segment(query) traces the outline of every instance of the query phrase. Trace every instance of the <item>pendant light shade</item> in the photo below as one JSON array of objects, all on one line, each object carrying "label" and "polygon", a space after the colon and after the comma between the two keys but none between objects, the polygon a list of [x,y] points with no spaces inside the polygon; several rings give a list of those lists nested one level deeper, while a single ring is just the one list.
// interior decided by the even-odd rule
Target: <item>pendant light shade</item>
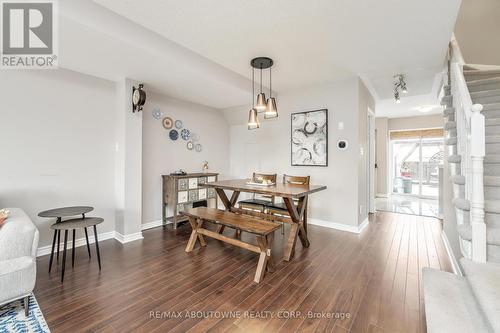
[{"label": "pendant light shade", "polygon": [[264,113],[264,118],[267,119],[278,117],[278,112],[276,104],[276,101],[274,97],[270,97],[267,101],[267,104],[266,109]]},{"label": "pendant light shade", "polygon": [[249,130],[256,129],[260,127],[259,121],[257,115],[257,110],[254,108],[253,108],[249,111],[248,128]]},{"label": "pendant light shade", "polygon": [[264,93],[262,92],[258,94],[257,99],[257,100],[255,108],[259,111],[265,111],[266,109],[266,98]]}]

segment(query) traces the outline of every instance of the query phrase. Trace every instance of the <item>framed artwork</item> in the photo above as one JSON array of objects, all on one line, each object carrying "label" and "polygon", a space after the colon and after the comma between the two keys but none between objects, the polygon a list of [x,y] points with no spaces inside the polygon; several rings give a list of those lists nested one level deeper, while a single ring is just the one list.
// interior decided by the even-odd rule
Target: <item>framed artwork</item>
[{"label": "framed artwork", "polygon": [[311,111],[301,112],[291,114],[291,166],[328,166],[328,110],[325,109]]}]

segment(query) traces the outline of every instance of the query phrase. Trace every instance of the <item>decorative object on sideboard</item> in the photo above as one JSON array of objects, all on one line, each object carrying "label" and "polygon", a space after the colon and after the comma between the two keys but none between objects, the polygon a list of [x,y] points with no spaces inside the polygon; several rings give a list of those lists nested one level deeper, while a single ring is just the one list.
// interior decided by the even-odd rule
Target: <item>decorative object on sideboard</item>
[{"label": "decorative object on sideboard", "polygon": [[209,170],[209,166],[208,161],[203,161],[202,168],[203,172],[207,172]]},{"label": "decorative object on sideboard", "polygon": [[186,145],[187,149],[189,150],[193,150],[194,146],[193,142],[192,141],[188,141]]},{"label": "decorative object on sideboard", "polygon": [[135,114],[136,111],[142,111],[144,105],[146,101],[146,93],[143,89],[144,85],[143,84],[139,84],[139,85],[136,89],[135,85],[132,90],[132,110]]},{"label": "decorative object on sideboard", "polygon": [[[260,128],[260,124],[258,118],[258,113],[264,113],[264,118],[267,119],[278,117],[278,113],[276,99],[272,95],[272,73],[271,68],[274,63],[272,59],[267,57],[259,57],[252,59],[250,63],[252,68],[252,107],[249,112],[248,130]],[[269,68],[269,97],[266,101],[265,93],[263,91],[262,78],[263,70]],[[260,89],[255,105],[254,103],[253,96],[255,96],[255,69],[260,69]]]},{"label": "decorative object on sideboard", "polygon": [[10,215],[10,211],[7,209],[1,209],[0,212],[0,226],[2,225],[9,216]]},{"label": "decorative object on sideboard", "polygon": [[195,145],[195,151],[197,152],[201,152],[203,149],[202,145],[198,143]]},{"label": "decorative object on sideboard", "polygon": [[163,117],[163,113],[160,109],[156,108],[154,110],[153,108],[152,114],[153,118],[157,120],[159,120]]},{"label": "decorative object on sideboard", "polygon": [[170,130],[173,126],[173,122],[172,118],[168,117],[164,117],[162,123],[164,128],[168,130],[169,128]]},{"label": "decorative object on sideboard", "polygon": [[174,129],[172,129],[169,133],[169,135],[170,139],[174,141],[178,139],[178,135],[179,135],[178,131]]},{"label": "decorative object on sideboard", "polygon": [[183,122],[180,120],[176,120],[175,123],[175,127],[178,129],[182,129],[183,125]]},{"label": "decorative object on sideboard", "polygon": [[328,166],[328,110],[324,109],[311,111],[295,113],[291,114],[291,162],[292,166]]},{"label": "decorative object on sideboard", "polygon": [[184,170],[180,169],[176,171],[175,171],[169,174],[172,175],[185,175],[187,174]]},{"label": "decorative object on sideboard", "polygon": [[188,129],[184,128],[183,130],[182,128],[181,134],[181,138],[186,141],[189,140],[190,136],[190,131]]}]

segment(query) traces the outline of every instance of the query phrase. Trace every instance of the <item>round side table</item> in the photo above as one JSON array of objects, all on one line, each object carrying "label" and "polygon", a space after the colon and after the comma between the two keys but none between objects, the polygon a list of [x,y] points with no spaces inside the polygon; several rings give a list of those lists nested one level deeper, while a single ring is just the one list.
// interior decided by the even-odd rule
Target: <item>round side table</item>
[{"label": "round side table", "polygon": [[[51,225],[51,229],[59,232],[64,230],[64,243],[62,265],[61,282],[63,282],[64,278],[67,248],[68,231],[72,229],[73,235],[73,240],[75,239],[75,230],[83,228],[93,227],[95,240],[96,250],[98,260],[99,270],[101,270],[100,252],[99,250],[97,230],[96,226],[104,221],[102,218],[96,217],[89,217],[85,218],[79,218],[71,219],[67,220],[62,223],[55,223]],[[72,266],[74,266],[75,252],[75,241],[73,241],[72,247]],[[87,244],[90,257],[90,249],[87,237]]]}]

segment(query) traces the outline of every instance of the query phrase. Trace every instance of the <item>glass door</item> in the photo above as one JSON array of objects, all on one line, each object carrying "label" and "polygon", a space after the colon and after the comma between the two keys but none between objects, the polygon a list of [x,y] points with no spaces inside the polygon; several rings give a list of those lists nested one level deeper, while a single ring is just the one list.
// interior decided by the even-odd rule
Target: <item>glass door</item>
[{"label": "glass door", "polygon": [[391,140],[391,149],[392,159],[391,163],[392,185],[392,192],[396,194],[401,194],[412,195],[425,198],[437,198],[439,194],[439,168],[442,164],[444,155],[443,146],[443,138],[432,138],[420,137],[415,138]]}]

